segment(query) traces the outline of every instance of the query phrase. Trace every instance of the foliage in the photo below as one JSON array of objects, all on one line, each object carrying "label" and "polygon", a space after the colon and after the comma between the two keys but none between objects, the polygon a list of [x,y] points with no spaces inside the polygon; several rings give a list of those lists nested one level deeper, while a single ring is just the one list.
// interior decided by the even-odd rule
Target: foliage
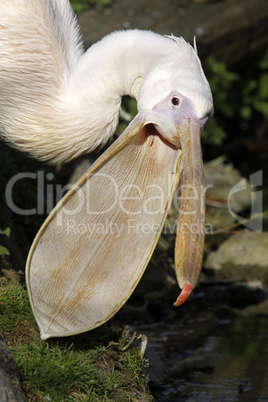
[{"label": "foliage", "polygon": [[233,97],[230,96],[230,94],[233,90],[234,83],[239,80],[239,75],[233,72],[229,72],[224,64],[224,63],[216,61],[213,57],[208,57],[207,62],[210,72],[211,77],[209,81],[213,95],[215,107],[220,113],[227,117],[233,117]]},{"label": "foliage", "polygon": [[106,6],[110,4],[112,0],[71,0],[71,3],[73,8],[76,13],[82,12],[83,11],[91,6],[101,5],[102,6]]},{"label": "foliage", "polygon": [[66,401],[76,400],[87,401],[138,400],[142,389],[146,390],[147,384],[143,374],[143,362],[139,357],[136,349],[130,348],[125,351],[118,351],[114,346],[111,350],[107,345],[112,332],[107,329],[99,329],[86,334],[68,339],[63,338],[58,341],[43,342],[39,338],[37,326],[33,317],[28,299],[26,290],[20,286],[12,286],[4,287],[0,282],[0,327],[9,345],[22,374],[23,386],[27,393],[29,400]]},{"label": "foliage", "polygon": [[[11,231],[10,227],[5,227],[5,228],[3,231],[0,227],[0,235],[8,237],[10,237],[10,233]],[[8,249],[4,246],[0,244],[0,256],[4,255],[8,255],[10,254]]]},{"label": "foliage", "polygon": [[268,74],[267,70],[268,64],[268,51],[258,63],[257,68],[248,67],[241,73],[228,71],[224,63],[218,61],[211,57],[206,60],[209,80],[214,99],[215,115],[204,131],[203,138],[205,142],[212,143],[219,146],[227,136],[226,126],[231,123],[239,130],[248,130],[250,126],[250,121],[257,113],[266,118],[268,117]]},{"label": "foliage", "polygon": [[134,98],[128,97],[124,97],[122,103],[122,108],[121,106],[119,125],[117,131],[121,134],[125,129],[129,123],[134,117],[137,113],[137,102]]}]

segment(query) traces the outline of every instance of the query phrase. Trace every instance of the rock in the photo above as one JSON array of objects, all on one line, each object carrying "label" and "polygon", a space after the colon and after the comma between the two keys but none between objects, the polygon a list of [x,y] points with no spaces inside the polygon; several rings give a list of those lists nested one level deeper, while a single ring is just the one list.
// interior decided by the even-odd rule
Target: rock
[{"label": "rock", "polygon": [[227,209],[230,190],[242,180],[245,180],[246,188],[234,194],[230,199],[230,206],[233,212],[239,212],[250,205],[250,200],[251,188],[248,180],[244,179],[239,172],[239,171],[229,164],[225,164],[225,156],[213,160],[204,164],[205,178],[207,189],[207,204],[224,207]]},{"label": "rock", "polygon": [[[238,213],[251,205],[251,198],[254,194],[253,189],[247,179],[243,178],[237,169],[233,168],[233,166],[225,163],[225,156],[213,160],[204,164],[205,179],[206,187],[206,202],[207,206],[206,217],[206,224],[212,226],[211,234],[217,230],[225,229],[229,226],[233,224]],[[238,183],[242,184],[240,189]],[[234,188],[234,192],[232,195],[231,192]]]},{"label": "rock", "polygon": [[245,231],[233,235],[223,242],[217,250],[210,253],[204,263],[204,266],[214,270],[217,278],[237,280],[245,279],[246,280],[260,280],[264,285],[268,285],[268,232],[260,233]]},{"label": "rock", "polygon": [[22,391],[20,383],[20,372],[15,360],[10,351],[0,331],[0,402],[21,402],[28,401]]}]

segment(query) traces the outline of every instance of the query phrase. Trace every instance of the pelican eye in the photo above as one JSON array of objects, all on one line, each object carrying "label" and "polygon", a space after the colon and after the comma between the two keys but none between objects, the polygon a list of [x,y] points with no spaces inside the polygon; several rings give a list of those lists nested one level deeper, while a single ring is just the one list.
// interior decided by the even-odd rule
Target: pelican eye
[{"label": "pelican eye", "polygon": [[181,103],[180,102],[179,98],[174,96],[174,98],[173,96],[171,102],[173,106],[177,106]]}]

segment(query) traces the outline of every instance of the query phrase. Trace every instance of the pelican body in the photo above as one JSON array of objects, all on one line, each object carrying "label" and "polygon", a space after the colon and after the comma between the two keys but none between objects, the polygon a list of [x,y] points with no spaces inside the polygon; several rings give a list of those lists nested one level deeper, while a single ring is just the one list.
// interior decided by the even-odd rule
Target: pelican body
[{"label": "pelican body", "polygon": [[180,305],[189,295],[196,284],[201,267],[204,239],[205,197],[200,134],[213,109],[212,95],[196,50],[181,38],[164,36],[147,31],[134,30],[114,32],[84,51],[77,22],[68,0],[0,0],[0,133],[11,145],[37,158],[54,163],[63,163],[103,145],[114,133],[117,125],[122,96],[129,95],[137,99],[138,114],[121,135],[101,156],[56,206],[39,231],[29,253],[26,270],[27,287],[33,311],[43,339],[53,336],[67,336],[95,328],[113,316],[133,292],[145,269],[155,248],[181,177],[182,193],[175,251],[176,276],[182,291],[174,305]]}]

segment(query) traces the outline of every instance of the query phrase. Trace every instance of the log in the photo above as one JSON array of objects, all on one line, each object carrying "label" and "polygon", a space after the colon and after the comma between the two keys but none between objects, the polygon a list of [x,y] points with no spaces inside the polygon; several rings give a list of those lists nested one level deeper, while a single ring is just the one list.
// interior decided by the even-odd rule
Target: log
[{"label": "log", "polygon": [[183,0],[179,1],[169,0],[112,0],[110,8],[90,9],[82,13],[78,17],[86,48],[107,34],[115,30],[134,28],[150,30],[163,34],[173,34],[177,36],[182,36],[191,43],[196,34],[199,54],[202,60],[208,55],[213,56],[218,60],[225,62],[228,67],[241,67],[245,63],[250,62],[267,48],[268,38],[268,0],[224,0],[220,1],[214,0]]}]

